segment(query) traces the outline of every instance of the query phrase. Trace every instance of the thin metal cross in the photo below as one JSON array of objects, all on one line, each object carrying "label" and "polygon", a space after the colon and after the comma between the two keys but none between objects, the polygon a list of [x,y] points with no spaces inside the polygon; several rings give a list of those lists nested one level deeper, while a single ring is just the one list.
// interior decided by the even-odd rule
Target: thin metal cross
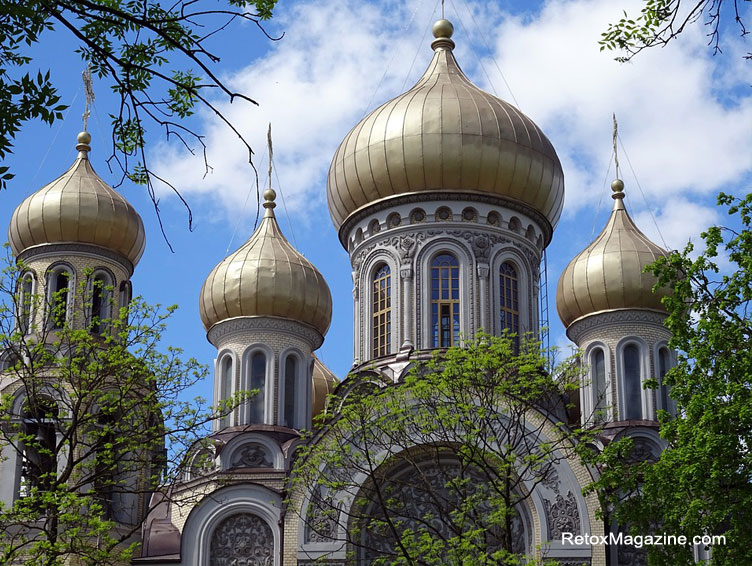
[{"label": "thin metal cross", "polygon": [[86,131],[88,119],[91,113],[90,108],[94,101],[95,97],[93,89],[90,66],[87,66],[86,70],[82,72],[82,77],[84,85],[86,101],[85,106],[85,110],[83,114],[83,130]]},{"label": "thin metal cross", "polygon": [[619,175],[619,166],[617,145],[618,133],[618,124],[616,118],[615,113],[613,113],[613,148],[615,164],[616,174],[616,178],[620,178]]},{"label": "thin metal cross", "polygon": [[267,136],[268,141],[269,159],[269,167],[268,171],[269,181],[269,188],[273,187],[272,186],[272,169],[273,151],[271,129],[271,123],[269,123],[268,131]]}]

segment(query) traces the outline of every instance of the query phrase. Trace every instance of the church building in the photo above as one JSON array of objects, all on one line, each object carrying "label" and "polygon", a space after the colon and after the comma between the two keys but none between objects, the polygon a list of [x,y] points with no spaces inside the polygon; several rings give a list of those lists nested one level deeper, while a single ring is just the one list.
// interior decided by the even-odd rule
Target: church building
[{"label": "church building", "polygon": [[[539,333],[540,265],[565,204],[564,173],[555,149],[538,125],[514,106],[476,87],[464,74],[454,55],[453,25],[443,18],[433,26],[432,59],[420,80],[406,92],[376,108],[351,129],[333,155],[326,190],[331,219],[352,265],[353,373],[370,372],[386,384],[399,382],[413,364],[482,330],[493,335]],[[326,534],[307,528],[308,494],[301,494],[300,510],[290,509],[285,486],[301,438],[345,376],[336,376],[315,357],[331,323],[333,300],[344,309],[351,297],[333,297],[320,271],[288,242],[275,219],[275,190],[264,191],[263,218],[248,241],[209,272],[199,295],[201,320],[215,352],[214,403],[251,388],[259,393],[215,424],[210,440],[195,449],[180,482],[148,499],[119,501],[115,516],[122,524],[142,524],[140,554],[132,564],[198,566],[343,566],[350,563],[342,531],[348,524],[335,519]],[[628,434],[635,440],[635,458],[656,458],[664,446],[658,434],[657,410],[674,410],[667,388],[643,389],[645,380],[662,378],[674,362],[660,294],[651,292],[656,280],[642,269],[666,253],[639,230],[627,212],[624,182],[612,182],[613,209],[606,225],[593,242],[571,260],[557,284],[556,310],[588,369],[579,392],[580,424],[602,426],[601,445]],[[140,217],[129,203],[96,175],[89,161],[91,137],[84,131],[78,138],[78,158],[67,172],[23,201],[13,215],[8,234],[13,254],[26,265],[21,292],[48,297],[74,287],[88,269],[111,293],[97,304],[101,312],[129,304],[132,278],[147,237]],[[597,497],[581,493],[596,472],[572,457],[556,463],[556,481],[535,484],[521,514],[518,547],[529,555],[545,556],[563,565],[626,566],[644,564],[644,555],[632,548],[562,543],[562,533],[605,535],[611,527],[596,517]],[[0,464],[0,500],[8,505],[23,495],[24,475],[28,473],[23,454],[5,446]],[[24,390],[0,372],[0,390],[16,395],[18,415],[23,412]],[[83,318],[72,301],[52,322],[59,325]],[[41,309],[28,317],[49,317]]]}]

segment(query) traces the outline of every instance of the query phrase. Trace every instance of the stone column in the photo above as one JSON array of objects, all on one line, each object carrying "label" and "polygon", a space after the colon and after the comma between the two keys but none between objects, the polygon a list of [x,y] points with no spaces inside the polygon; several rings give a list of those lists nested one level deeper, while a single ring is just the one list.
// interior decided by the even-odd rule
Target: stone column
[{"label": "stone column", "polygon": [[414,331],[413,322],[413,295],[412,291],[413,281],[413,267],[408,265],[400,268],[402,302],[403,306],[403,330],[402,343],[399,350],[413,349],[414,345],[413,336]]},{"label": "stone column", "polygon": [[490,268],[487,263],[477,263],[477,273],[479,280],[479,299],[480,321],[480,327],[486,332],[490,334],[491,330],[488,325],[488,310],[489,306],[488,283]]},{"label": "stone column", "polygon": [[352,293],[353,297],[353,363],[358,364],[361,360],[363,354],[360,350],[361,343],[360,336],[361,332],[360,315],[359,285],[358,280],[358,271],[352,271],[353,287]]}]

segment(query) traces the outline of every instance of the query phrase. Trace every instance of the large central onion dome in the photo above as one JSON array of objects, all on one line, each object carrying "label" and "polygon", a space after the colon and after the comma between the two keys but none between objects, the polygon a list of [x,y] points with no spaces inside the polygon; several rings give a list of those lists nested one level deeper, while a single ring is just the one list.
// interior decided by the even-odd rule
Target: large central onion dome
[{"label": "large central onion dome", "polygon": [[512,105],[476,87],[464,75],[453,55],[452,23],[440,19],[434,26],[434,57],[422,78],[408,91],[377,108],[352,129],[337,150],[330,167],[327,188],[329,210],[335,226],[340,229],[349,217],[363,208],[400,195],[431,192],[452,192],[489,194],[539,212],[554,228],[560,215],[564,198],[564,185],[561,164],[551,143],[535,123]]},{"label": "large central onion dome", "polygon": [[666,312],[660,300],[670,291],[666,289],[652,290],[657,281],[653,275],[643,272],[644,268],[668,253],[648,239],[636,226],[627,212],[624,203],[623,181],[617,179],[612,184],[614,204],[610,218],[604,229],[592,243],[572,260],[562,274],[558,283],[556,302],[559,316],[565,327],[589,315],[607,311],[627,309],[643,309]]},{"label": "large central onion dome", "polygon": [[115,252],[128,260],[134,267],[141,257],[145,247],[145,232],[142,219],[126,199],[110,187],[95,173],[88,159],[91,137],[86,131],[78,134],[78,157],[71,167],[61,176],[27,198],[17,207],[12,216],[9,228],[9,239],[12,251],[17,256],[27,249],[45,244],[78,243],[95,245]]},{"label": "large central onion dome", "polygon": [[286,240],[278,225],[273,211],[276,194],[269,188],[264,194],[265,215],[258,228],[246,243],[216,266],[207,277],[200,294],[200,313],[204,327],[207,331],[215,324],[236,317],[251,317],[266,316],[286,318],[309,325],[317,330],[323,337],[328,330],[332,315],[332,300],[328,285],[319,271]]}]

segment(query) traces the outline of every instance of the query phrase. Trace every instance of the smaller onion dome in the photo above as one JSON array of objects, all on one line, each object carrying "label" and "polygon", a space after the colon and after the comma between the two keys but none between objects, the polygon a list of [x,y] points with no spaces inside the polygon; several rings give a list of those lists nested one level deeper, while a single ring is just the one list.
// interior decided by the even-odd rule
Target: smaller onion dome
[{"label": "smaller onion dome", "polygon": [[248,241],[214,268],[205,281],[200,294],[200,312],[203,324],[207,332],[215,324],[236,317],[248,317],[269,316],[289,319],[310,325],[323,336],[329,328],[332,314],[332,300],[328,285],[319,271],[285,239],[277,223],[274,212],[276,194],[271,188],[264,192],[264,203],[265,213],[261,223]]},{"label": "smaller onion dome", "polygon": [[314,363],[312,380],[313,384],[312,409],[312,415],[314,419],[318,415],[325,411],[328,395],[332,394],[339,381],[333,372],[327,367],[316,357],[314,357]]},{"label": "smaller onion dome", "polygon": [[612,184],[614,204],[610,218],[600,235],[584,250],[571,261],[559,279],[556,299],[558,314],[565,327],[586,316],[600,312],[624,309],[643,309],[666,312],[660,300],[670,292],[664,288],[656,292],[652,291],[657,279],[642,270],[660,257],[666,256],[667,252],[652,242],[637,228],[624,206],[624,183],[617,178]]},{"label": "smaller onion dome", "polygon": [[15,256],[32,247],[46,244],[69,243],[82,243],[95,245],[115,252],[127,259],[134,267],[141,257],[145,247],[145,232],[142,219],[126,199],[105,183],[92,168],[88,156],[91,135],[85,131],[78,134],[77,159],[65,173],[24,200],[13,213],[9,228],[9,239],[12,250]]}]

